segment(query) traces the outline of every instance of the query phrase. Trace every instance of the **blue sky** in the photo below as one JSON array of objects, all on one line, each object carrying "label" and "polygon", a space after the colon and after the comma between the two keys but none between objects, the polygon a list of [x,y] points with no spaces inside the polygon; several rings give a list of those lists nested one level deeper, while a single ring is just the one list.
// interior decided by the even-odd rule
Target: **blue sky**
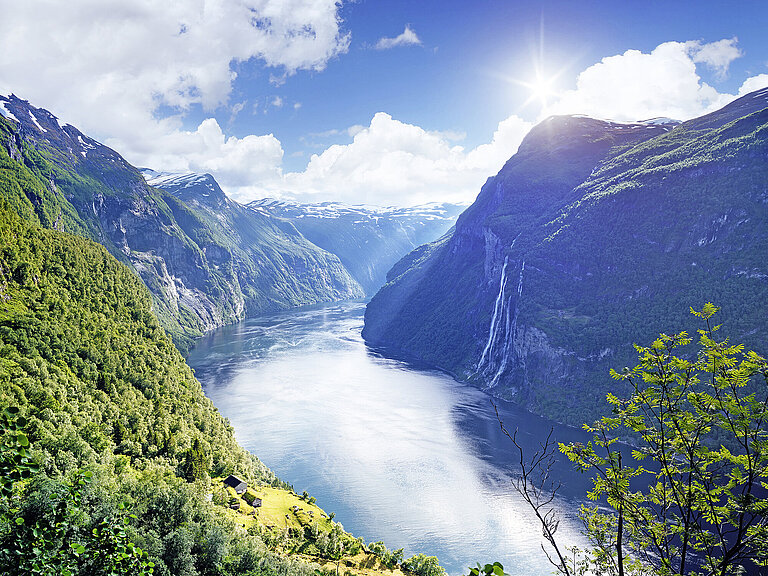
[{"label": "blue sky", "polygon": [[[710,40],[738,37],[743,56],[735,61],[725,79],[715,79],[711,70],[701,70],[702,76],[722,91],[735,92],[745,77],[768,71],[768,43],[764,35],[768,27],[768,6],[754,1],[751,10],[733,10],[734,3],[648,2],[640,10],[630,2],[514,2],[502,1],[381,2],[363,1],[343,7],[344,27],[353,34],[348,53],[330,62],[324,73],[296,74],[279,87],[268,84],[269,73],[258,62],[244,67],[231,99],[259,104],[261,114],[251,114],[248,108],[230,127],[236,135],[273,131],[282,140],[290,168],[299,169],[307,162],[304,155],[291,159],[289,154],[321,151],[319,146],[335,140],[330,135],[324,139],[307,136],[367,123],[376,112],[385,111],[399,120],[433,130],[466,133],[465,145],[473,147],[489,140],[499,121],[513,113],[534,121],[541,110],[537,101],[524,105],[530,94],[527,88],[512,81],[534,77],[538,65],[551,73],[562,71],[556,86],[573,89],[578,73],[604,57],[635,49],[648,52],[665,41]],[[408,24],[423,44],[382,50],[371,49],[381,37],[396,37]],[[263,106],[274,97],[281,97],[284,107]],[[226,123],[226,112],[216,116]]]},{"label": "blue sky", "polygon": [[231,196],[243,201],[267,195],[382,204],[406,204],[443,199],[471,201],[485,178],[495,174],[533,124],[549,113],[582,113],[628,121],[655,116],[692,117],[721,106],[743,92],[768,84],[768,5],[764,2],[642,2],[380,1],[362,0],[340,4],[332,0],[205,0],[163,4],[149,0],[74,0],[63,4],[50,0],[0,1],[0,93],[16,93],[118,150],[132,163],[161,170],[212,172]]}]

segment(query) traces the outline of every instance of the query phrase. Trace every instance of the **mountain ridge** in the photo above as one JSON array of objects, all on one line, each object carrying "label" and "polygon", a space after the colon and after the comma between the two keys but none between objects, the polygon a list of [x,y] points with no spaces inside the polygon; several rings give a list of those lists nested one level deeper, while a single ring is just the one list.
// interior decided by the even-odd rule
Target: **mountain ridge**
[{"label": "mountain ridge", "polygon": [[269,198],[265,198],[247,204],[251,208],[290,221],[299,232],[315,244],[337,255],[356,280],[361,284],[370,297],[386,282],[386,273],[400,258],[414,248],[438,238],[447,232],[454,224],[462,205],[451,203],[432,203],[410,207],[390,207],[363,205],[350,205],[338,202],[324,202],[308,204]]},{"label": "mountain ridge", "polygon": [[[5,194],[22,213],[33,214],[43,226],[74,232],[102,243],[111,253],[134,270],[150,289],[158,316],[182,349],[188,348],[195,337],[224,324],[236,322],[252,314],[320,302],[361,297],[364,292],[333,255],[311,244],[293,228],[263,215],[254,215],[222,195],[217,206],[178,197],[148,185],[140,172],[117,153],[67,124],[61,127],[54,115],[13,96],[0,98],[3,105],[3,150],[7,168],[15,173],[25,172],[23,189],[10,179]],[[255,244],[241,247],[231,238],[248,236]],[[212,216],[212,209],[227,211],[225,222]]]},{"label": "mountain ridge", "polygon": [[768,90],[751,93],[718,112],[665,129],[647,132],[590,119],[554,116],[534,128],[499,174],[486,183],[474,204],[460,216],[452,236],[409,255],[394,267],[388,282],[367,306],[364,336],[369,343],[437,365],[495,394],[513,400],[534,411],[575,425],[597,415],[608,388],[607,369],[632,363],[632,342],[645,341],[674,326],[686,326],[688,307],[710,300],[723,307],[723,319],[752,345],[767,335],[758,318],[768,318],[768,274],[759,255],[767,250],[765,194],[768,121]]}]

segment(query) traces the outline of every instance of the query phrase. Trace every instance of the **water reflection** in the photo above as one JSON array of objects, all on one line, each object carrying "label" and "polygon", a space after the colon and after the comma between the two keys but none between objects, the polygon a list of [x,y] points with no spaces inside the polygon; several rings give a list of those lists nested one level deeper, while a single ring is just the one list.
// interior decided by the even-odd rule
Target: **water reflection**
[{"label": "water reflection", "polygon": [[[349,530],[369,541],[384,540],[389,548],[405,548],[406,557],[418,552],[437,555],[451,574],[463,573],[477,561],[500,560],[511,574],[545,574],[551,571],[540,549],[540,528],[509,482],[519,455],[500,431],[489,397],[436,371],[420,369],[370,352],[360,338],[364,303],[354,302],[308,308],[256,319],[220,330],[201,341],[188,358],[207,393],[222,413],[231,420],[240,443],[253,452],[300,492],[306,489]],[[577,477],[565,462],[555,473],[569,480],[557,504],[567,516],[560,529],[571,543],[579,539],[575,510],[586,489],[586,479]],[[501,402],[500,413],[510,431],[519,428],[521,440],[530,451],[549,431],[551,424]],[[582,439],[577,431],[556,427],[558,440]]]}]

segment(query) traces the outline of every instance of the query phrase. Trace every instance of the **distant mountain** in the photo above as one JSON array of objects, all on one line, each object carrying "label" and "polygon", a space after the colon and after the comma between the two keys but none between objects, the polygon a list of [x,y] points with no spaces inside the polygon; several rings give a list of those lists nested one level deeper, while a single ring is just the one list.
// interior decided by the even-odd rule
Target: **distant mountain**
[{"label": "distant mountain", "polygon": [[68,125],[60,126],[54,115],[13,96],[0,98],[0,145],[6,152],[0,159],[4,172],[0,184],[2,195],[22,216],[35,218],[44,226],[72,232],[96,240],[139,275],[151,291],[158,316],[183,349],[195,336],[221,325],[234,322],[252,314],[318,302],[361,297],[364,291],[348,274],[337,257],[309,243],[291,224],[247,209],[229,200],[212,180],[196,185],[192,183],[177,195],[147,185],[141,173],[114,151]]},{"label": "distant mountain", "polygon": [[304,204],[267,198],[248,204],[254,210],[289,220],[306,238],[318,246],[338,256],[349,272],[363,287],[368,295],[372,295],[385,283],[387,271],[401,258],[416,247],[439,238],[453,226],[458,215],[466,206],[448,203],[433,203],[407,208],[382,207],[359,205],[348,205],[331,202]]},{"label": "distant mountain", "polygon": [[768,89],[752,93],[709,115],[680,124],[664,121],[624,124],[574,116],[551,117],[534,128],[497,176],[488,180],[473,205],[460,216],[453,234],[409,254],[390,271],[387,283],[367,306],[364,334],[367,341],[399,355],[431,362],[497,395],[509,398],[532,410],[576,425],[603,411],[606,392],[614,387],[607,370],[634,364],[633,342],[646,343],[660,332],[693,326],[687,310],[709,301],[724,307],[720,316],[731,336],[760,351],[768,341],[768,140]]}]

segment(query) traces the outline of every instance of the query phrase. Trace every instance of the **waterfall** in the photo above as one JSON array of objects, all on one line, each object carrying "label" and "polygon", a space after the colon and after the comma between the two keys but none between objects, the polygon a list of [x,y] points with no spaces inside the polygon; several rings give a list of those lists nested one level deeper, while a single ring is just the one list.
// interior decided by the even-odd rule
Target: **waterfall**
[{"label": "waterfall", "polygon": [[522,260],[516,293],[506,295],[506,287],[508,280],[506,273],[509,258],[505,257],[504,265],[502,269],[499,291],[495,301],[493,314],[489,330],[488,339],[475,372],[486,376],[492,371],[493,375],[487,387],[495,386],[507,367],[517,331],[517,324],[519,312],[519,305],[522,294],[525,266],[525,260]]},{"label": "waterfall", "polygon": [[495,341],[495,334],[497,330],[497,320],[500,307],[501,306],[503,314],[503,298],[506,285],[506,270],[508,262],[508,257],[505,257],[505,259],[501,275],[499,292],[496,299],[492,318],[489,331],[488,340],[477,366],[478,371],[482,367],[489,352],[492,352],[493,345]]},{"label": "waterfall", "polygon": [[506,327],[503,345],[501,349],[503,354],[498,369],[491,382],[489,387],[495,386],[507,366],[510,352],[516,336],[517,328],[517,322],[519,310],[519,305],[522,293],[524,272],[525,268],[525,260],[523,260],[521,267],[518,284],[517,293],[512,321],[510,326],[509,315],[509,311],[511,307],[511,303],[512,295],[510,295],[508,304],[506,308]]}]

